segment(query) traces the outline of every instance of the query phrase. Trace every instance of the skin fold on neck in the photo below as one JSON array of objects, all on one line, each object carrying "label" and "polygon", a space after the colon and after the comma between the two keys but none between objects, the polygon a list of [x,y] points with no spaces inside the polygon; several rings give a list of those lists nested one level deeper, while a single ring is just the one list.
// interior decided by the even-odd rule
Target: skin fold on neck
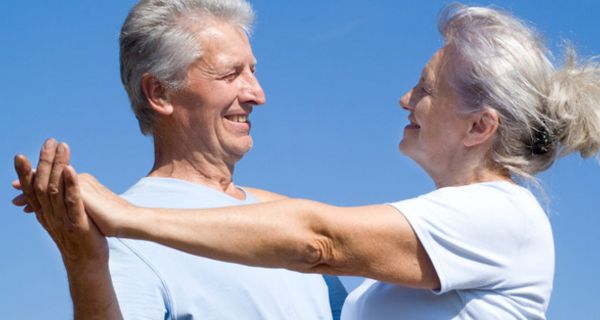
[{"label": "skin fold on neck", "polygon": [[153,177],[162,177],[173,178],[203,185],[225,193],[237,199],[243,200],[246,196],[242,190],[235,186],[233,181],[234,165],[240,159],[236,157],[224,157],[219,155],[211,150],[205,150],[204,146],[186,142],[190,139],[175,138],[176,134],[160,135],[154,136],[154,141],[155,159],[153,167],[148,176]]}]

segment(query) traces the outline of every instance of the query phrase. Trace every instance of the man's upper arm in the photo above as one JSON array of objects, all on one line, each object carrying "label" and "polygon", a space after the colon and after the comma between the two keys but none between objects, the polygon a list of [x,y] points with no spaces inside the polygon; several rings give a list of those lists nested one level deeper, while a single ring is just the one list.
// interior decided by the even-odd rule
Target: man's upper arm
[{"label": "man's upper arm", "polygon": [[284,199],[288,198],[287,196],[268,191],[260,189],[253,188],[247,187],[242,187],[244,188],[242,189],[251,194],[259,200],[259,202],[266,202]]},{"label": "man's upper arm", "polygon": [[110,257],[109,264],[113,284],[122,314],[125,319],[164,319],[169,312],[169,298],[162,282],[153,269],[134,251],[120,239],[114,238],[109,238]]}]

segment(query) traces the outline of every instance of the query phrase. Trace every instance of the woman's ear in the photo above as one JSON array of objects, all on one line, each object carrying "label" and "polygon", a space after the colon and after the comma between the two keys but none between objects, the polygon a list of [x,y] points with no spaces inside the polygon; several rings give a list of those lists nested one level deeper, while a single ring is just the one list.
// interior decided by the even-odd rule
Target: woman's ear
[{"label": "woman's ear", "polygon": [[144,94],[151,108],[156,112],[161,115],[170,115],[173,111],[173,107],[168,97],[167,88],[157,79],[153,76],[149,74],[144,74],[141,81],[141,86]]},{"label": "woman's ear", "polygon": [[480,112],[474,113],[472,116],[471,126],[465,138],[464,143],[465,147],[472,147],[483,144],[492,140],[496,133],[499,125],[500,118],[496,110],[486,107]]}]

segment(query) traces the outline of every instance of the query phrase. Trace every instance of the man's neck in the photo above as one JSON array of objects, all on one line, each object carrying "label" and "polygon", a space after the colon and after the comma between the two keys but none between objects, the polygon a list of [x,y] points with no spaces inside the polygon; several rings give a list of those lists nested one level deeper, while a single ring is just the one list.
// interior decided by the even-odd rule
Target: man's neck
[{"label": "man's neck", "polygon": [[200,150],[181,149],[181,147],[186,148],[186,143],[163,143],[155,138],[155,158],[154,165],[148,176],[153,177],[165,177],[178,179],[200,184],[218,190],[238,199],[245,199],[245,193],[233,184],[234,161],[229,161]]}]

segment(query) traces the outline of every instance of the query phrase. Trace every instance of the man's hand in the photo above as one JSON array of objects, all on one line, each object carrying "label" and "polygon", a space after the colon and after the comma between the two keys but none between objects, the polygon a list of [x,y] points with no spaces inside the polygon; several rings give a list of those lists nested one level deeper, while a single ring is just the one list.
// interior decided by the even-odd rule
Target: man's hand
[{"label": "man's hand", "polygon": [[25,212],[35,211],[38,220],[56,244],[60,251],[65,265],[86,262],[95,263],[108,261],[108,249],[106,240],[90,218],[86,215],[82,199],[80,194],[77,175],[72,167],[68,166],[70,158],[69,149],[65,143],[58,144],[55,140],[49,139],[44,144],[40,153],[39,164],[34,174],[27,158],[21,155],[15,156],[15,168],[19,177],[19,183],[13,183],[14,186],[22,190],[23,194],[13,200],[14,205],[25,205]]},{"label": "man's hand", "polygon": [[108,248],[107,241],[91,219],[86,215],[75,170],[69,166],[70,155],[68,146],[64,143],[59,144],[52,138],[44,143],[37,168],[35,172],[27,158],[21,155],[15,156],[15,167],[20,181],[13,182],[13,187],[24,192],[12,200],[15,205],[24,207],[24,211],[28,213],[35,212],[37,219],[54,241],[60,251],[67,271],[74,310],[74,319],[122,319],[115,293],[113,288],[108,266]]}]

